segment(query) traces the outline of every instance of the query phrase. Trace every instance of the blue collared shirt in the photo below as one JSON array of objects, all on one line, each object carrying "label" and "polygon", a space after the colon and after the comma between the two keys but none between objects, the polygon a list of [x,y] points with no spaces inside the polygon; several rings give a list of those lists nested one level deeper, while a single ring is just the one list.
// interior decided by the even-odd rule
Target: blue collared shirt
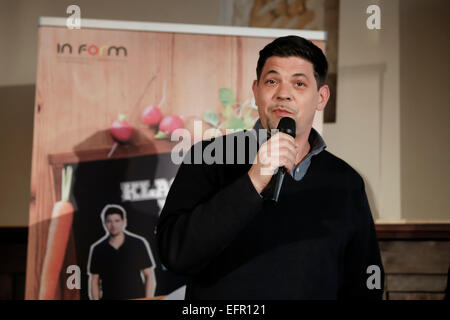
[{"label": "blue collared shirt", "polygon": [[[303,178],[307,171],[311,163],[311,159],[313,156],[318,154],[326,148],[326,144],[324,140],[320,134],[313,128],[311,128],[310,134],[308,138],[308,141],[311,147],[309,153],[304,157],[300,163],[294,166],[292,170],[289,174],[291,175],[294,180],[299,181]],[[253,129],[257,131],[264,128],[261,123],[259,118],[254,125]],[[262,143],[258,144],[261,145]]]}]

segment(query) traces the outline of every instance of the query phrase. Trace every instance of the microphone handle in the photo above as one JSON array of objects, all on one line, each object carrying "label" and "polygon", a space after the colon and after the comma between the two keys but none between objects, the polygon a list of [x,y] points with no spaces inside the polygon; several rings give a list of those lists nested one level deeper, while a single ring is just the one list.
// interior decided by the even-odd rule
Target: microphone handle
[{"label": "microphone handle", "polygon": [[285,167],[280,167],[277,172],[272,178],[272,182],[268,194],[269,195],[268,199],[277,202],[283,181],[286,171]]}]

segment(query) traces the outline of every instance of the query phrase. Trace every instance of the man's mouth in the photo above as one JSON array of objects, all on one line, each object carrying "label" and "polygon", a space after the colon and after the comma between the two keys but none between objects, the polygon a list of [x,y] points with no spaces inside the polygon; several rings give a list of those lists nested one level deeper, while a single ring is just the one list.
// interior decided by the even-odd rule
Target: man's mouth
[{"label": "man's mouth", "polygon": [[293,114],[293,113],[285,109],[282,109],[279,108],[275,109],[271,112],[279,116],[292,116]]}]

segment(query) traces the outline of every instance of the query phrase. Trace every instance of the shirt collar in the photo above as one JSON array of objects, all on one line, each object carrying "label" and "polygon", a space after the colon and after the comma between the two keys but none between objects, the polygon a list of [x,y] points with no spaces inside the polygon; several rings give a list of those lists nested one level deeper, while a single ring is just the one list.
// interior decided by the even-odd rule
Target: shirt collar
[{"label": "shirt collar", "polygon": [[[307,156],[311,155],[316,155],[326,148],[327,146],[324,140],[320,134],[321,133],[317,132],[312,126],[308,139],[309,145],[310,143],[310,148],[311,148]],[[262,130],[266,129],[262,126],[260,119],[258,119],[255,124],[253,128],[258,133],[259,130]],[[263,140],[267,139],[267,135],[261,135],[262,137],[263,141],[257,145],[260,145],[266,141]],[[260,135],[258,134],[257,134],[258,138]]]}]

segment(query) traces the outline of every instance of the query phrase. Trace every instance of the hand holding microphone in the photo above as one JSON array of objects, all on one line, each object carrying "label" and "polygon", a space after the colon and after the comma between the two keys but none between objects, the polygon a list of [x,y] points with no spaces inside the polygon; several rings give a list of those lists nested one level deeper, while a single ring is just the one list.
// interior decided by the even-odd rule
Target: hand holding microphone
[{"label": "hand holding microphone", "polygon": [[277,201],[283,178],[286,170],[291,171],[295,164],[297,152],[297,148],[295,144],[295,135],[296,127],[295,120],[289,117],[285,117],[280,120],[278,127],[279,132],[271,137],[269,140],[262,144],[248,173],[253,185],[259,194],[270,184],[270,189],[269,194],[272,200]]}]

